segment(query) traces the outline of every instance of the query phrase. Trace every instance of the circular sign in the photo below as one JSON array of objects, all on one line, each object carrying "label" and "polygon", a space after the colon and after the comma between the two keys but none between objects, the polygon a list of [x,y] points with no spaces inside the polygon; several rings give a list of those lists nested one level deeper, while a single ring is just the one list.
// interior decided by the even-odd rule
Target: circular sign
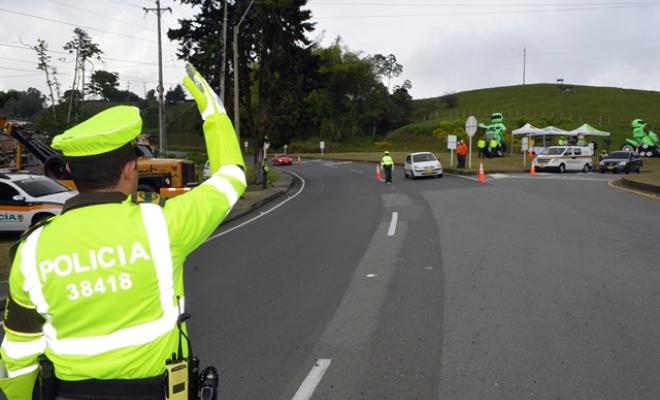
[{"label": "circular sign", "polygon": [[476,117],[472,116],[469,116],[467,120],[466,119],[465,130],[466,132],[469,137],[473,137],[476,133],[477,132],[478,124]]}]

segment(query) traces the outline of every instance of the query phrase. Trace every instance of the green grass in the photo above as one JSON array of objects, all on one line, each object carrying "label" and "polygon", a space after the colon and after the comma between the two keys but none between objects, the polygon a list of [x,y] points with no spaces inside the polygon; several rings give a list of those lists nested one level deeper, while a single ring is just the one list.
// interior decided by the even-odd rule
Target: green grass
[{"label": "green grass", "polygon": [[633,118],[643,118],[656,132],[660,130],[660,115],[657,111],[657,104],[660,104],[660,92],[603,87],[577,86],[564,86],[563,89],[554,84],[533,84],[535,85],[514,86],[476,90],[457,93],[458,105],[455,109],[449,108],[440,97],[415,100],[413,104],[413,119],[415,123],[400,129],[410,133],[416,133],[421,130],[429,136],[440,121],[464,121],[470,115],[475,115],[480,122],[489,122],[491,112],[503,112],[508,133],[528,121],[539,128],[552,124],[564,129],[573,129],[586,122],[595,127],[611,132],[614,144],[617,148],[624,143],[624,139],[632,136],[630,125]]},{"label": "green grass", "polygon": [[633,181],[660,186],[660,158],[654,158],[650,159],[643,159],[643,172],[640,174],[632,174],[626,175],[626,179]]}]

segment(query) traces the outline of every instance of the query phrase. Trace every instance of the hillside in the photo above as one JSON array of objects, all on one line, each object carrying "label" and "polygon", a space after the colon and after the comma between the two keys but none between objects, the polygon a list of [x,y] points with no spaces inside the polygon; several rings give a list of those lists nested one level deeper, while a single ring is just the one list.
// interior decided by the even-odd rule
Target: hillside
[{"label": "hillside", "polygon": [[564,129],[573,129],[586,122],[597,128],[611,132],[615,147],[622,144],[625,138],[631,136],[630,122],[633,118],[643,118],[656,132],[660,131],[660,92],[601,87],[546,84],[534,84],[476,90],[456,93],[457,106],[450,109],[441,97],[415,100],[413,104],[413,119],[415,123],[396,131],[399,136],[404,132],[429,135],[444,121],[464,120],[468,115],[475,115],[480,122],[488,122],[491,112],[500,112],[504,114],[505,124],[510,131],[528,122],[538,127],[554,125]]}]

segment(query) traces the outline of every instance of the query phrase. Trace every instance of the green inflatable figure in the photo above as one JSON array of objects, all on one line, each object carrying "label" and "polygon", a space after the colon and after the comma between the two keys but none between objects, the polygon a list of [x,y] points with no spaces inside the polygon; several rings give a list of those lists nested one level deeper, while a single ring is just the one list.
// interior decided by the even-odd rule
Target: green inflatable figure
[{"label": "green inflatable figure", "polygon": [[660,156],[660,141],[657,134],[651,131],[646,132],[645,129],[647,125],[642,119],[634,119],[631,124],[633,131],[633,138],[626,139],[627,144],[623,145],[621,149],[631,151],[638,150],[641,156],[646,156],[650,157],[655,156]]},{"label": "green inflatable figure", "polygon": [[505,135],[506,127],[503,122],[504,120],[502,113],[493,113],[491,116],[491,125],[479,124],[479,127],[485,129],[486,140],[489,144],[486,150],[486,157],[500,157],[504,156],[506,149]]}]

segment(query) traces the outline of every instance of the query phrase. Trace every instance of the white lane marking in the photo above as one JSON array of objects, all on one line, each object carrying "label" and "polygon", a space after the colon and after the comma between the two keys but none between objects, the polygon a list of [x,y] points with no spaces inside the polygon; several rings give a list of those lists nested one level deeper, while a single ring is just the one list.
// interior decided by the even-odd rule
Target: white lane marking
[{"label": "white lane marking", "polygon": [[285,172],[290,173],[296,177],[301,180],[302,184],[300,188],[294,195],[290,196],[285,200],[266,211],[263,211],[258,215],[238,225],[217,234],[209,237],[203,244],[207,243],[215,239],[225,235],[250,223],[266,215],[280,207],[290,201],[297,197],[304,189],[306,182],[301,176],[291,171],[288,170]]},{"label": "white lane marking", "polygon": [[392,215],[392,220],[391,220],[387,235],[388,236],[393,236],[395,235],[396,227],[398,219],[398,212],[393,212]]},{"label": "white lane marking", "polygon": [[315,364],[292,399],[293,400],[309,400],[328,368],[331,362],[331,359],[319,359]]},{"label": "white lane marking", "polygon": [[446,173],[444,174],[448,175],[461,178],[468,180],[474,181],[478,181],[478,178],[473,177],[459,174]]},{"label": "white lane marking", "polygon": [[369,278],[373,278],[378,276],[377,274],[371,273],[369,274],[367,274],[366,277]]},{"label": "white lane marking", "polygon": [[353,169],[349,169],[349,171],[355,173],[364,174],[364,171]]}]

